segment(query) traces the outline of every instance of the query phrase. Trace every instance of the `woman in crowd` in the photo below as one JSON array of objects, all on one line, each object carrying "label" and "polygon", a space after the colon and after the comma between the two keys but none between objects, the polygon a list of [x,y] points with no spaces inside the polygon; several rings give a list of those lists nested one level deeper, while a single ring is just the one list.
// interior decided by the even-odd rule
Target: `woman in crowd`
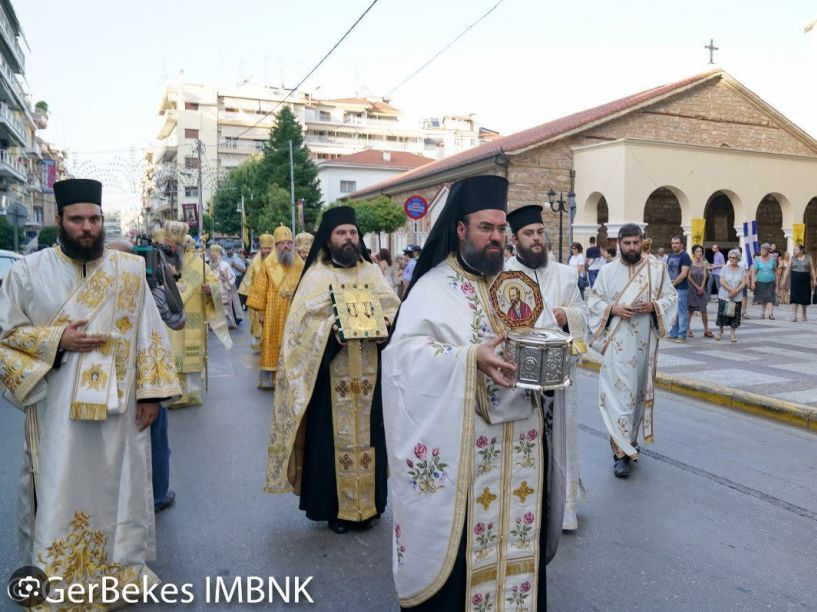
[{"label": "woman in crowd", "polygon": [[777,274],[778,280],[778,291],[777,296],[779,305],[790,304],[790,284],[789,286],[790,277],[788,272],[791,261],[788,251],[786,251],[778,258],[778,270]]},{"label": "woman in crowd", "polygon": [[716,341],[721,339],[725,326],[731,327],[731,342],[737,342],[736,329],[740,326],[741,318],[741,302],[745,299],[742,293],[746,283],[746,278],[744,270],[739,264],[740,250],[733,249],[728,252],[727,264],[721,269],[718,308],[716,323],[719,327],[719,332],[715,337]]},{"label": "woman in crowd", "polygon": [[777,284],[776,269],[777,259],[771,254],[769,243],[763,243],[760,248],[760,255],[754,257],[751,272],[751,288],[754,294],[753,304],[761,304],[761,319],[765,319],[767,306],[769,310],[769,319],[775,320],[773,309],[776,301]]},{"label": "woman in crowd", "polygon": [[817,271],[810,255],[806,254],[803,244],[794,245],[793,254],[788,271],[790,290],[790,302],[792,306],[792,321],[798,321],[797,305],[802,306],[802,320],[807,322],[807,306],[811,303],[813,290],[817,282]]},{"label": "woman in crowd", "polygon": [[575,241],[571,246],[571,255],[569,259],[568,265],[576,270],[578,274],[578,285],[583,299],[584,297],[584,291],[589,283],[586,275],[585,264],[585,258],[583,254],[583,248],[581,244]]},{"label": "woman in crowd", "polygon": [[388,285],[393,291],[397,292],[397,274],[390,251],[386,248],[381,248],[378,255],[378,264],[383,275]]},{"label": "woman in crowd", "polygon": [[[708,274],[707,269],[707,263],[703,256],[703,248],[699,245],[692,246],[693,260],[689,270],[688,279],[690,287],[688,293],[688,310],[690,323],[692,320],[695,312],[700,312],[704,328],[704,336],[710,338],[714,336],[708,328],[707,299],[706,291]],[[688,333],[688,337],[693,337],[693,333],[690,326]]]}]

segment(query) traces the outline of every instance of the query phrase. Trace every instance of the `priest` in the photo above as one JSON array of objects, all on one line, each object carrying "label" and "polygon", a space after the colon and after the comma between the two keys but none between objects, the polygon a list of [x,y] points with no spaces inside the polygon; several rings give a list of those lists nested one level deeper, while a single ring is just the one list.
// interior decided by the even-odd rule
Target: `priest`
[{"label": "priest", "polygon": [[58,587],[95,585],[97,597],[104,577],[113,577],[136,592],[159,581],[146,562],[154,556],[154,519],[150,475],[149,425],[157,417],[159,402],[180,394],[168,337],[146,281],[143,258],[105,248],[100,182],[75,178],[54,184],[60,245],[31,254],[14,265],[0,288],[0,375],[5,397],[25,413],[24,459],[20,478],[19,503],[22,564],[37,566],[51,577],[61,577]]},{"label": "priest", "polygon": [[300,232],[295,237],[295,245],[298,253],[305,262],[311,249],[314,240],[314,236],[307,232]]},{"label": "priest", "polygon": [[208,326],[228,351],[233,346],[221,301],[221,287],[218,279],[210,268],[204,265],[202,257],[196,250],[194,239],[187,234],[188,226],[184,222],[168,221],[164,228],[165,245],[181,262],[177,284],[184,306],[186,318],[185,326],[181,330],[170,332],[176,366],[183,395],[170,407],[174,409],[201,405],[203,401],[202,392],[202,375],[206,365]]},{"label": "priest", "polygon": [[614,475],[622,479],[629,476],[632,461],[637,461],[639,456],[638,435],[643,428],[644,442],[651,443],[654,435],[653,422],[654,382],[659,342],[673,326],[678,313],[678,298],[664,263],[660,260],[642,252],[643,232],[638,224],[624,224],[618,232],[619,257],[602,267],[591,290],[587,293],[591,346],[603,356],[599,379],[599,403],[602,416],[610,437],[610,443],[613,451]]},{"label": "priest", "polygon": [[311,521],[325,521],[336,534],[367,527],[385,510],[387,492],[387,473],[380,382],[380,349],[374,341],[345,341],[338,332],[330,287],[355,284],[367,290],[370,305],[378,301],[386,321],[393,321],[399,302],[363,244],[353,207],[342,206],[327,209],[324,213],[291,306],[284,330],[268,451],[266,490],[271,493],[293,492],[300,496],[300,507]]},{"label": "priest", "polygon": [[224,248],[218,244],[214,244],[209,247],[210,267],[220,283],[220,290],[221,300],[228,329],[235,329],[238,324],[233,302],[234,295],[237,291],[235,282],[236,278],[231,266],[227,262],[224,257]]},{"label": "priest", "polygon": [[[575,269],[549,258],[550,245],[542,219],[542,205],[527,205],[514,210],[507,215],[516,255],[506,260],[505,269],[522,271],[537,283],[544,301],[552,307],[552,314],[559,326],[574,338],[570,377],[576,382],[576,359],[587,351],[586,341],[587,329],[586,316],[587,310],[578,288],[578,276]],[[578,526],[576,507],[577,500],[584,494],[578,463],[577,430],[577,393],[575,384],[565,390],[566,493],[563,530],[576,530]]]},{"label": "priest", "polygon": [[[489,283],[503,267],[508,182],[503,177],[477,176],[455,182],[422,251],[395,324],[394,334],[383,354],[383,396],[394,522],[393,567],[401,607],[422,610],[545,609],[545,564],[553,557],[561,534],[564,484],[563,459],[557,456],[553,438],[564,439],[559,419],[549,420],[562,413],[563,393],[536,394],[513,387],[515,368],[496,354],[505,330],[489,299]],[[556,328],[551,309],[547,304],[538,325]]]},{"label": "priest", "polygon": [[282,225],[275,229],[273,236],[274,249],[264,261],[263,265],[254,280],[247,302],[248,308],[256,312],[261,328],[259,371],[258,387],[262,389],[275,389],[275,379],[278,366],[281,343],[288,312],[303,269],[303,261],[295,251],[291,229]]},{"label": "priest", "polygon": [[[261,272],[263,268],[263,263],[274,247],[274,240],[273,235],[265,233],[258,236],[259,250],[253,257],[243,277],[238,290],[239,295],[243,298],[242,303],[246,305],[246,301],[250,294],[254,282]],[[250,324],[251,348],[256,353],[260,352],[260,341],[262,333],[261,324],[258,319],[258,311],[247,307]]]}]

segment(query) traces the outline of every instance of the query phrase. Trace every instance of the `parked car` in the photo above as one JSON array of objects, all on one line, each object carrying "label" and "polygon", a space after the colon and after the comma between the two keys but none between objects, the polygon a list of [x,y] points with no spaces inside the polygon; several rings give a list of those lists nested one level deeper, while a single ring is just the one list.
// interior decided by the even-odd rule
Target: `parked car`
[{"label": "parked car", "polygon": [[22,255],[12,251],[4,250],[0,249],[0,285],[12,266],[17,260],[22,259]]}]

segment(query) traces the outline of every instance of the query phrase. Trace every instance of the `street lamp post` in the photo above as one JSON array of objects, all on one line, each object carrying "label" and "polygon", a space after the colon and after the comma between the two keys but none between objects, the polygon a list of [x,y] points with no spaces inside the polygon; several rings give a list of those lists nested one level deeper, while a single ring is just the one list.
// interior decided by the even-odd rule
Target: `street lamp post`
[{"label": "street lamp post", "polygon": [[556,192],[551,188],[548,192],[548,202],[552,211],[559,213],[559,262],[563,263],[563,213],[569,213],[569,238],[572,242],[572,225],[575,212],[575,194],[572,190],[568,192],[566,201],[564,198],[564,194],[560,192],[556,200]]}]

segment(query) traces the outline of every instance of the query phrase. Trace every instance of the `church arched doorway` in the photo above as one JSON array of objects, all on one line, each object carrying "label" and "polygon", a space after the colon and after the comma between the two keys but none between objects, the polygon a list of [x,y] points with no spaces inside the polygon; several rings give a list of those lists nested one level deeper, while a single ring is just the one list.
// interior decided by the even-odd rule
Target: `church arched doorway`
[{"label": "church arched doorway", "polygon": [[711,195],[704,209],[705,227],[705,242],[704,246],[707,250],[714,244],[718,244],[721,252],[727,253],[729,248],[739,247],[739,239],[735,227],[735,213],[733,203],[729,196],[721,190]]},{"label": "church arched doorway", "polygon": [[805,234],[805,244],[806,250],[811,256],[813,260],[817,260],[817,197],[813,197],[809,202],[804,212]]},{"label": "church arched doorway", "polygon": [[782,227],[783,221],[783,216],[780,202],[776,196],[772,194],[768,194],[761,201],[757,208],[756,215],[758,235],[758,240],[760,244],[765,243],[775,244],[777,248],[781,253],[785,250],[786,240]]},{"label": "church arched doorway", "polygon": [[671,237],[676,236],[683,237],[683,230],[681,226],[682,216],[682,210],[678,199],[672,191],[664,186],[653,191],[647,199],[645,204],[643,220],[646,225],[645,236],[652,240],[652,251],[654,255],[661,246],[669,252],[671,246]]}]

